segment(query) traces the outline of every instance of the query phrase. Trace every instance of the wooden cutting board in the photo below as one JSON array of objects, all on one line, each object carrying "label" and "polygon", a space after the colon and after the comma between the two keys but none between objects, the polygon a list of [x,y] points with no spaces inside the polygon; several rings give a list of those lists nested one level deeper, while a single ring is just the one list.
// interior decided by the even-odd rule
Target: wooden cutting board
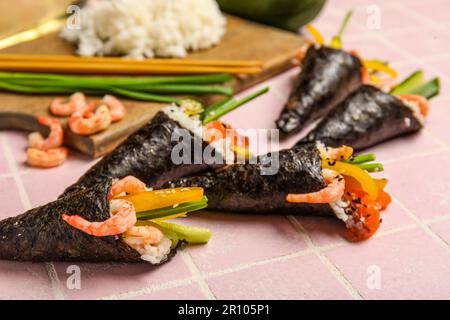
[{"label": "wooden cutting board", "polygon": [[[262,73],[255,75],[246,75],[238,76],[232,85],[236,92],[240,92],[256,84],[264,81],[292,67],[291,61],[304,43],[303,39],[295,34],[258,24],[234,17],[228,17],[228,23],[227,32],[220,44],[211,49],[191,54],[187,57],[192,59],[255,60],[264,61],[264,68]],[[81,137],[70,132],[67,128],[67,119],[61,119],[66,131],[65,143],[70,146],[94,158],[101,156],[113,149],[128,136],[150,120],[163,105],[163,104],[123,100],[129,111],[129,113],[125,119],[113,125],[106,131],[89,137]],[[0,129],[15,129],[31,131],[40,131],[44,134],[48,134],[48,129],[39,125],[36,120],[36,116],[43,115],[49,115],[49,105],[55,96],[36,96],[0,93]],[[55,54],[73,54],[75,50],[73,46],[59,39],[58,34],[50,34],[39,39],[14,46],[1,51],[0,53]],[[205,102],[211,102],[218,97],[204,97]]]}]

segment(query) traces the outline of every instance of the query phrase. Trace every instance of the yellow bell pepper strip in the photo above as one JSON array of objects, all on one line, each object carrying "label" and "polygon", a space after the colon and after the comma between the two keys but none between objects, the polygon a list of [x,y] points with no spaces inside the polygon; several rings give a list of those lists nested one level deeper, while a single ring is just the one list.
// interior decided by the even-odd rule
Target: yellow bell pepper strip
[{"label": "yellow bell pepper strip", "polygon": [[396,78],[398,74],[397,73],[394,69],[388,66],[387,64],[377,60],[364,60],[363,63],[364,67],[372,71],[381,72],[387,74],[392,78]]},{"label": "yellow bell pepper strip", "polygon": [[354,165],[338,161],[333,162],[325,160],[322,160],[322,168],[325,168],[336,171],[343,175],[350,176],[356,179],[360,184],[362,189],[368,194],[371,199],[375,201],[378,196],[378,186],[370,175],[365,171],[361,169]]},{"label": "yellow bell pepper strip", "polygon": [[202,200],[204,193],[203,188],[191,187],[193,188],[176,188],[152,191],[145,192],[119,197],[119,199],[123,199],[132,202],[137,213],[157,209],[178,205],[187,202],[193,202]]},{"label": "yellow bell pepper strip", "polygon": [[311,24],[309,24],[306,26],[306,30],[310,33],[313,38],[315,43],[320,46],[323,46],[325,42],[324,38],[320,32]]}]

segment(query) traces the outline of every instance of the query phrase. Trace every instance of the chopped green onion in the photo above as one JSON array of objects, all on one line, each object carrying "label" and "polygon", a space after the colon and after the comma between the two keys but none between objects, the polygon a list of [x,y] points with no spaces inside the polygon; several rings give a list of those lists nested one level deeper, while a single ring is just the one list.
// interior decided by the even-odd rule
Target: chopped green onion
[{"label": "chopped green onion", "polygon": [[411,93],[411,91],[420,86],[425,82],[424,77],[424,73],[422,70],[418,70],[414,72],[399,84],[391,90],[390,94],[402,94]]},{"label": "chopped green onion", "polygon": [[168,207],[151,210],[143,212],[140,212],[136,214],[138,220],[150,220],[159,219],[183,213],[196,211],[204,209],[207,207],[208,200],[205,195],[202,200],[198,201],[182,203],[175,207],[172,206]]},{"label": "chopped green onion", "polygon": [[346,29],[351,18],[353,14],[353,10],[349,10],[351,11],[348,11],[341,25],[337,35],[334,36],[331,41],[330,46],[331,47],[337,49],[341,49],[342,47],[342,36]]},{"label": "chopped green onion", "polygon": [[413,94],[417,94],[422,96],[426,98],[426,99],[430,99],[434,97],[439,94],[440,90],[440,82],[439,78],[435,78],[420,86],[415,88],[409,93]]},{"label": "chopped green onion", "polygon": [[369,172],[379,172],[384,171],[383,165],[380,163],[371,163],[369,164],[356,164],[354,165],[360,168],[360,169],[365,170]]},{"label": "chopped green onion", "polygon": [[111,87],[110,90],[113,93],[126,97],[133,99],[147,101],[152,101],[164,103],[177,103],[177,104],[181,102],[181,99],[177,98],[161,96],[153,94],[134,91],[113,87]]},{"label": "chopped green onion", "polygon": [[229,87],[210,86],[200,85],[176,84],[172,84],[168,85],[141,85],[134,87],[130,87],[130,89],[138,91],[154,93],[160,93],[165,94],[169,93],[180,94],[215,94],[226,95],[228,96],[233,94],[233,89]]},{"label": "chopped green onion", "polygon": [[362,164],[368,162],[377,160],[375,154],[371,153],[369,154],[361,155],[353,157],[352,157],[348,160],[344,161],[344,162],[352,164]]},{"label": "chopped green onion", "polygon": [[268,92],[270,88],[266,87],[261,89],[238,101],[232,99],[228,101],[224,101],[213,106],[205,110],[203,117],[203,124],[205,125],[209,123],[218,119],[228,113],[249,102],[254,99]]}]

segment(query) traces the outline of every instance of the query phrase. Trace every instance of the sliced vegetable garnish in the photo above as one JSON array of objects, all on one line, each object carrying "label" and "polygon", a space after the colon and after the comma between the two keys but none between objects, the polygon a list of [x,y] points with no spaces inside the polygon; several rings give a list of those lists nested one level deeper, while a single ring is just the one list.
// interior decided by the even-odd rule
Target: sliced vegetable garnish
[{"label": "sliced vegetable garnish", "polygon": [[380,72],[383,73],[388,74],[390,77],[395,78],[397,77],[397,72],[386,63],[378,60],[364,60],[363,63],[364,67],[372,71]]},{"label": "sliced vegetable garnish", "polygon": [[315,43],[320,46],[323,46],[325,42],[323,35],[311,24],[309,24],[306,26],[306,30],[310,33],[313,38]]},{"label": "sliced vegetable garnish", "polygon": [[331,48],[340,49],[342,48],[342,36],[346,29],[351,18],[353,14],[353,10],[351,10],[347,12],[341,25],[337,35],[333,36],[330,45]]},{"label": "sliced vegetable garnish", "polygon": [[418,87],[413,88],[409,93],[414,94],[416,94],[425,97],[426,99],[430,99],[434,97],[439,94],[440,90],[440,79],[438,78],[434,78],[428,82]]},{"label": "sliced vegetable garnish", "polygon": [[268,92],[270,87],[266,87],[260,90],[259,90],[240,100],[231,99],[231,100],[216,104],[205,110],[203,117],[203,124],[205,125],[209,123],[218,119],[228,113],[249,102],[254,99]]},{"label": "sliced vegetable garnish", "polygon": [[350,176],[356,179],[360,184],[363,190],[369,195],[371,199],[376,200],[378,196],[378,189],[377,185],[371,176],[364,170],[354,165],[348,163],[337,161],[333,162],[325,160],[322,160],[322,168],[330,169],[336,171],[340,174]]},{"label": "sliced vegetable garnish", "polygon": [[414,72],[399,84],[392,89],[390,93],[393,94],[398,94],[409,93],[414,89],[420,86],[425,82],[424,78],[424,74],[422,70],[419,70]]},{"label": "sliced vegetable garnish", "polygon": [[375,161],[376,159],[376,158],[375,154],[371,153],[370,154],[366,154],[357,156],[355,156],[346,161],[343,161],[352,164],[360,164],[368,162]]},{"label": "sliced vegetable garnish", "polygon": [[380,172],[384,171],[384,169],[381,163],[366,163],[362,164],[356,164],[357,167],[368,172]]},{"label": "sliced vegetable garnish", "polygon": [[162,207],[156,209],[139,212],[136,215],[138,220],[152,220],[156,219],[163,220],[172,219],[178,216],[183,215],[188,212],[198,211],[206,208],[208,201],[207,197],[203,196],[199,201],[192,201],[170,206]]},{"label": "sliced vegetable garnish", "polygon": [[180,225],[171,223],[164,221],[139,221],[137,225],[149,225],[154,226],[161,230],[172,242],[172,248],[175,248],[178,244],[179,241],[185,241],[190,244],[203,244],[208,243],[212,235],[212,231],[206,228]]},{"label": "sliced vegetable garnish", "polygon": [[144,192],[125,196],[118,198],[132,202],[137,213],[144,212],[151,210],[174,206],[187,202],[201,201],[203,198],[203,188],[193,187],[191,188],[177,188],[160,190]]}]

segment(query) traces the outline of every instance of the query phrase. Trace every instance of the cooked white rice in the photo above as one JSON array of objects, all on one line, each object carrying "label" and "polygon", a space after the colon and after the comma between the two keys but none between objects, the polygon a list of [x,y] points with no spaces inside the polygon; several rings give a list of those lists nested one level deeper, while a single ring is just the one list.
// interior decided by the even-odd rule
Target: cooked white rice
[{"label": "cooked white rice", "polygon": [[190,49],[194,51],[209,48],[217,44],[225,33],[226,21],[215,0],[91,0],[89,4],[81,10],[81,28],[75,29],[63,28],[62,37],[68,41],[78,43],[78,54],[82,56],[89,56],[120,55],[139,59],[157,57],[184,57]]}]

